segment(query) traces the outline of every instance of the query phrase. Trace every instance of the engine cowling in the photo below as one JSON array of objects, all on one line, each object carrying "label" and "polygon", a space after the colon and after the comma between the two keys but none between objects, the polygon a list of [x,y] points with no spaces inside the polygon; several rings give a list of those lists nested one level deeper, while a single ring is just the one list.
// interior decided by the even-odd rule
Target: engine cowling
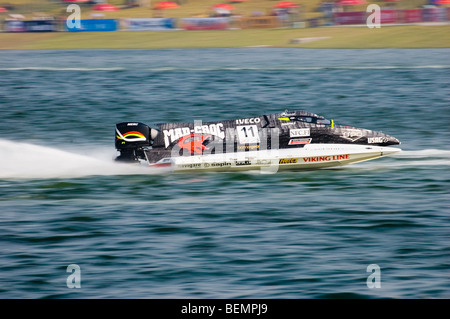
[{"label": "engine cowling", "polygon": [[149,147],[153,144],[153,139],[157,136],[158,132],[157,130],[151,128],[145,124],[137,122],[125,122],[116,124],[115,137],[115,147],[121,153],[116,159],[116,161],[129,162],[135,162],[145,158],[144,148]]}]

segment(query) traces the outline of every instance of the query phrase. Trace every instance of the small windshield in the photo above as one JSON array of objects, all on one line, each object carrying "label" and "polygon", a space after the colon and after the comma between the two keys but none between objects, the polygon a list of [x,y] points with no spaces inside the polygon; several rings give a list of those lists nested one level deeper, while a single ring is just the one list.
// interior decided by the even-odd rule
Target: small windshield
[{"label": "small windshield", "polygon": [[331,126],[332,122],[331,121],[327,119],[314,117],[306,116],[296,116],[295,119],[297,121],[305,122],[310,123],[322,125]]},{"label": "small windshield", "polygon": [[313,118],[308,116],[297,116],[296,119],[298,121],[306,122],[309,123],[313,123]]},{"label": "small windshield", "polygon": [[330,125],[331,125],[331,121],[326,119],[317,119],[317,124]]}]

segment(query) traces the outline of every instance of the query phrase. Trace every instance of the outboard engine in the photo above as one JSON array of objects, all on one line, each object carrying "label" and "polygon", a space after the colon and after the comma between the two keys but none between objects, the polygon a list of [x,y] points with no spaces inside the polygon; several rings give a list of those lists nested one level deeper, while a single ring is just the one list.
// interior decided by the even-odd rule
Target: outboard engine
[{"label": "outboard engine", "polygon": [[121,154],[114,160],[124,162],[137,162],[141,159],[145,160],[146,158],[144,151],[145,148],[151,146],[155,137],[159,132],[142,123],[134,122],[123,122],[116,125],[115,147]]}]

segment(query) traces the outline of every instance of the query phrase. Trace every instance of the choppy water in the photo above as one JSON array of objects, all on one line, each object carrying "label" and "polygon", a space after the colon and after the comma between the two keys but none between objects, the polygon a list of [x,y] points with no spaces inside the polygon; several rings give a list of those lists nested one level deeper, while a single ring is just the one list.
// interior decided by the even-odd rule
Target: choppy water
[{"label": "choppy water", "polygon": [[[288,49],[207,49],[203,50],[142,50],[0,51],[0,298],[322,298],[345,297],[390,298],[450,298],[450,220],[449,216],[450,112],[449,50],[310,50]],[[400,139],[404,152],[395,156],[337,169],[264,175],[253,173],[152,174],[145,170],[112,163],[114,124],[123,121],[158,122],[230,119],[281,111],[287,108],[308,110],[334,119],[336,123],[383,131]],[[81,270],[81,288],[69,289],[66,284],[68,264],[78,264]],[[381,288],[369,289],[366,283],[369,264],[378,264],[381,272]]]}]

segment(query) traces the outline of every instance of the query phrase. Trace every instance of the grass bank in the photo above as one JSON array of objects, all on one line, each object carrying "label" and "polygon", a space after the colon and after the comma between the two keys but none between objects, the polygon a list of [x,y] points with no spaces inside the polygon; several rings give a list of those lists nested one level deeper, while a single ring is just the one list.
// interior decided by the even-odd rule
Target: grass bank
[{"label": "grass bank", "polygon": [[[372,49],[381,48],[450,48],[450,25],[428,26],[414,25],[406,26],[383,26],[379,29],[370,29],[366,27],[328,27],[297,29],[262,29],[211,31],[130,31],[69,33],[65,32],[49,33],[0,33],[0,49],[151,49],[174,48],[215,48],[261,46],[314,48],[368,48]],[[296,41],[292,39],[301,39]]]}]

